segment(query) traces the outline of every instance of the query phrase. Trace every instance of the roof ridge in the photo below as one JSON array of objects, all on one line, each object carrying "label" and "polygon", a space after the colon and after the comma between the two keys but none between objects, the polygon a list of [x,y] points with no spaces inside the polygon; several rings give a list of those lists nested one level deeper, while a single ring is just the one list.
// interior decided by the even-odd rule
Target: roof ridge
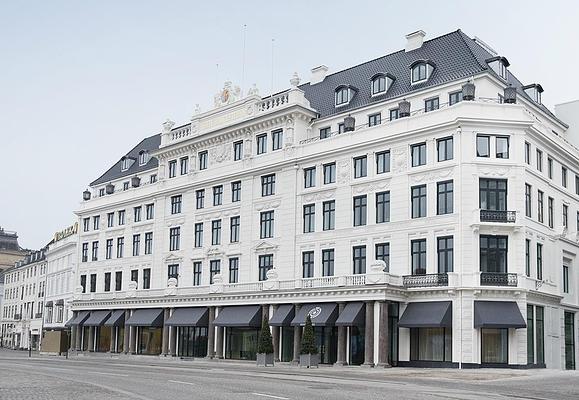
[{"label": "roof ridge", "polygon": [[472,56],[477,64],[483,69],[488,69],[488,66],[484,65],[479,61],[477,56],[474,53],[469,44],[465,38],[465,35],[468,39],[468,40],[472,42],[486,51],[486,50],[475,41],[459,29],[458,31],[459,33],[460,38],[462,39],[466,46],[468,50],[468,51]]}]

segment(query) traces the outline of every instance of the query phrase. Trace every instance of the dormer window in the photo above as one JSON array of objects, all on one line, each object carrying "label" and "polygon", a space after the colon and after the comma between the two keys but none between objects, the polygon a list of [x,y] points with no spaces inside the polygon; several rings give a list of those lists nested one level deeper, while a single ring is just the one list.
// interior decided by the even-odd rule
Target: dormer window
[{"label": "dormer window", "polygon": [[501,56],[496,56],[485,60],[494,72],[498,74],[503,80],[507,80],[508,74],[507,68],[510,64],[506,58]]},{"label": "dormer window", "polygon": [[130,157],[123,157],[121,160],[121,171],[125,171],[128,170],[133,163],[134,161],[134,159]]},{"label": "dormer window", "polygon": [[383,94],[387,92],[395,78],[392,75],[379,73],[373,76],[371,80],[371,88],[372,96],[375,96]]},{"label": "dormer window", "polygon": [[429,79],[434,69],[434,64],[427,60],[419,60],[410,65],[411,71],[411,83],[414,84],[421,83]]},{"label": "dormer window", "polygon": [[141,150],[139,153],[139,165],[141,166],[146,165],[150,158],[150,156],[148,152],[144,150]]},{"label": "dormer window", "polygon": [[530,96],[533,101],[538,104],[541,104],[541,94],[544,90],[540,84],[531,84],[522,87],[526,94]]},{"label": "dormer window", "polygon": [[346,87],[347,86],[343,86],[338,88],[337,87],[335,94],[335,104],[336,106],[340,106],[348,104],[350,101],[350,88]]}]

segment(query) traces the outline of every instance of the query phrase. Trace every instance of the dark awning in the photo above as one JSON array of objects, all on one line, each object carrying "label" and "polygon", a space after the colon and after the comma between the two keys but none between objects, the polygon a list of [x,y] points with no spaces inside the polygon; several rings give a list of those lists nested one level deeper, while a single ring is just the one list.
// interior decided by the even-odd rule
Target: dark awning
[{"label": "dark awning", "polygon": [[338,308],[336,303],[320,303],[318,304],[303,304],[300,309],[296,314],[291,324],[293,326],[304,326],[305,324],[306,317],[309,313],[313,326],[333,326],[335,323],[338,316]]},{"label": "dark awning", "polygon": [[253,327],[257,328],[261,326],[262,311],[260,305],[251,305],[247,306],[238,306],[224,307],[219,313],[213,323],[217,326],[234,327]]},{"label": "dark awning", "polygon": [[475,301],[474,308],[474,328],[526,328],[526,323],[516,302],[510,301]]},{"label": "dark awning", "polygon": [[161,327],[163,324],[164,310],[159,308],[153,309],[140,309],[134,310],[132,316],[124,323],[128,326],[138,326],[157,327]]},{"label": "dark awning", "polygon": [[45,307],[48,308],[52,308],[53,306],[53,301],[48,301],[45,303]]},{"label": "dark awning", "polygon": [[114,310],[109,318],[104,322],[104,326],[123,326],[125,322],[125,311],[123,310]]},{"label": "dark awning", "polygon": [[195,307],[193,308],[176,308],[170,318],[165,321],[165,325],[170,326],[197,326],[208,327],[208,307]]},{"label": "dark awning", "polygon": [[89,316],[90,315],[90,311],[78,311],[75,316],[74,316],[64,325],[68,327],[73,326],[82,325]]},{"label": "dark awning", "polygon": [[278,305],[278,307],[269,321],[269,325],[274,326],[290,326],[291,322],[295,315],[295,310],[293,305],[289,304]]},{"label": "dark awning", "polygon": [[409,303],[398,323],[400,327],[410,328],[437,327],[452,327],[452,301],[440,301],[438,302],[423,302]]},{"label": "dark awning", "polygon": [[338,317],[335,324],[337,326],[363,326],[365,323],[365,304],[362,302],[350,302],[352,303],[347,303],[343,310]]},{"label": "dark awning", "polygon": [[55,305],[58,306],[63,306],[64,304],[64,300],[62,299],[58,299],[60,300],[56,300]]},{"label": "dark awning", "polygon": [[89,318],[87,318],[83,325],[86,326],[99,326],[103,325],[106,320],[110,317],[111,313],[110,311],[106,310],[100,310],[98,311],[91,311]]}]

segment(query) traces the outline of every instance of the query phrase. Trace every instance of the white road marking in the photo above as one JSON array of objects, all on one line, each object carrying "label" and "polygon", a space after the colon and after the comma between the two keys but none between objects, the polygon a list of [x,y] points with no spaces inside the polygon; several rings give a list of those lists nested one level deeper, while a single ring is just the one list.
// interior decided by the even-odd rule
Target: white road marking
[{"label": "white road marking", "polygon": [[272,395],[265,394],[261,393],[250,393],[256,396],[258,396],[270,398],[282,400],[289,400],[289,398]]},{"label": "white road marking", "polygon": [[184,384],[188,385],[197,386],[197,384],[196,383],[180,381],[172,380],[168,380],[168,382]]},{"label": "white road marking", "polygon": [[93,372],[91,373],[102,375],[108,375],[124,377],[128,377],[130,375],[114,373],[100,372]]}]

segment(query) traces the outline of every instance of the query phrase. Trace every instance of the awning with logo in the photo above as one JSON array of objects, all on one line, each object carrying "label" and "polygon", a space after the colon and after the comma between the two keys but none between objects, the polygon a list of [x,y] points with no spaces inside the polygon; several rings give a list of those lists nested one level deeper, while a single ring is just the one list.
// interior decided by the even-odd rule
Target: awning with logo
[{"label": "awning with logo", "polygon": [[91,311],[89,318],[87,318],[83,325],[86,326],[99,326],[103,325],[106,320],[110,317],[111,313],[111,311],[105,310],[99,310],[97,311]]},{"label": "awning with logo", "polygon": [[125,311],[123,310],[114,310],[109,318],[104,322],[104,326],[123,326],[125,322]]},{"label": "awning with logo", "polygon": [[475,301],[474,306],[474,328],[526,328],[526,323],[516,302],[510,301]]},{"label": "awning with logo", "polygon": [[224,307],[219,313],[214,322],[215,326],[234,327],[250,327],[257,328],[261,327],[262,309],[260,305],[250,305],[246,306],[236,306]]},{"label": "awning with logo", "polygon": [[343,310],[339,315],[336,321],[335,326],[365,326],[365,306],[364,302],[351,302],[346,304]]},{"label": "awning with logo", "polygon": [[310,316],[313,326],[334,326],[338,316],[338,308],[337,303],[320,303],[316,304],[303,304],[292,321],[291,326],[304,326],[308,313]]},{"label": "awning with logo", "polygon": [[165,325],[170,326],[197,326],[208,327],[208,307],[195,307],[193,308],[179,308],[175,309],[172,315],[165,321]]},{"label": "awning with logo", "polygon": [[295,315],[295,307],[291,304],[284,304],[278,306],[269,322],[269,325],[274,326],[290,326],[291,322]]},{"label": "awning with logo", "polygon": [[75,316],[72,317],[65,325],[66,327],[82,325],[90,315],[90,311],[78,311]]},{"label": "awning with logo", "polygon": [[132,315],[126,322],[126,326],[134,326],[157,327],[162,327],[163,324],[164,310],[159,308],[153,309],[140,309],[134,310]]},{"label": "awning with logo", "polygon": [[437,302],[421,302],[409,303],[399,321],[397,326],[408,328],[422,328],[445,327],[452,327],[452,301],[439,301]]}]

